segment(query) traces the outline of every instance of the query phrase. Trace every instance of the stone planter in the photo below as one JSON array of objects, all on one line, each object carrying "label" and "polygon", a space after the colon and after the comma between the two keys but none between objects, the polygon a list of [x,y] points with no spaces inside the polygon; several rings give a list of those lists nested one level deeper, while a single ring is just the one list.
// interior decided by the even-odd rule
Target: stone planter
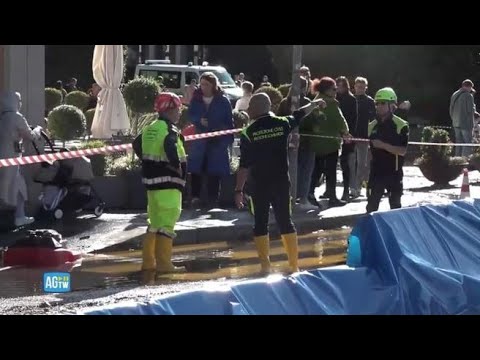
[{"label": "stone planter", "polygon": [[124,175],[127,185],[128,197],[128,201],[127,203],[128,209],[141,210],[146,211],[147,207],[147,194],[146,189],[142,182],[141,172],[137,171],[128,172]]},{"label": "stone planter", "polygon": [[91,162],[92,170],[94,176],[99,177],[104,176],[105,172],[106,162],[105,156],[103,155],[95,155],[89,157]]},{"label": "stone planter", "polygon": [[420,158],[417,163],[424,177],[438,186],[443,186],[448,185],[452,181],[458,178],[462,173],[463,169],[469,165],[467,164],[449,164],[445,162],[428,161],[422,158]]},{"label": "stone planter", "polygon": [[142,182],[140,172],[127,172],[120,176],[111,176],[95,177],[92,183],[93,186],[106,205],[105,206],[106,209],[117,209],[140,210],[146,211],[147,205],[147,199],[146,190]]},{"label": "stone planter", "polygon": [[102,176],[100,177],[95,177],[92,182],[92,185],[102,199],[105,203],[105,209],[124,209],[128,207],[128,185],[125,176]]},{"label": "stone planter", "polygon": [[480,171],[480,156],[478,155],[476,156],[472,156],[472,158],[470,160],[470,165],[475,169],[479,171]]},{"label": "stone planter", "polygon": [[[142,182],[141,173],[137,171],[130,171],[118,176],[109,176],[95,177],[92,182],[92,185],[104,202],[106,209],[123,209],[147,211],[147,193],[145,187]],[[234,193],[236,178],[236,173],[222,179],[219,201],[221,206],[228,207],[234,206]],[[191,184],[189,175],[187,179],[187,190],[184,198],[184,202],[188,202]],[[206,181],[202,190],[202,200],[207,201]]]}]

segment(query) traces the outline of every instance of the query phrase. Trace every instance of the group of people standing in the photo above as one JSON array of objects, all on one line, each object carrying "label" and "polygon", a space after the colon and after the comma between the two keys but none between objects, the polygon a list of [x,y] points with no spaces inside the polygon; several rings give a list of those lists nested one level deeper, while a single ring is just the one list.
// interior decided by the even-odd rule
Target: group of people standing
[{"label": "group of people standing", "polygon": [[[324,179],[326,184],[326,191],[319,197],[327,199],[329,206],[343,206],[349,201],[361,196],[362,186],[369,178],[369,171],[368,142],[350,142],[350,137],[368,139],[368,129],[370,122],[376,118],[376,107],[375,100],[367,94],[368,80],[363,77],[356,77],[354,85],[354,92],[352,93],[349,81],[344,75],[335,79],[328,77],[311,80],[310,71],[306,66],[301,69],[301,96],[300,105],[304,105],[313,99],[323,99],[326,103],[326,108],[321,111],[316,111],[309,115],[300,125],[300,142],[298,156],[297,185],[297,200],[299,208],[305,210],[316,210],[320,207],[314,191]],[[344,189],[340,200],[337,196],[336,190],[337,178],[337,166],[339,159],[342,171]],[[280,104],[278,115],[283,116],[291,114],[291,93]],[[410,103],[406,101],[397,106],[394,112],[409,111]]]},{"label": "group of people standing", "polygon": [[[244,190],[248,178],[252,180],[250,204],[255,219],[254,232],[254,240],[263,273],[268,273],[270,269],[268,223],[270,206],[272,207],[289,263],[290,271],[298,271],[298,238],[291,214],[291,184],[289,176],[288,149],[291,135],[295,128],[300,127],[301,134],[311,135],[319,135],[315,142],[309,141],[310,136],[301,136],[299,153],[297,178],[300,202],[297,206],[301,209],[305,207],[303,201],[307,200],[316,160],[320,162],[321,170],[327,173],[327,192],[336,188],[332,178],[337,179],[335,175],[339,152],[343,139],[347,148],[345,152],[353,159],[356,155],[351,142],[352,132],[356,133],[357,123],[350,129],[336,96],[338,88],[344,87],[344,94],[349,94],[348,81],[343,76],[336,80],[326,77],[312,81],[313,100],[307,99],[310,80],[302,75],[300,109],[292,111],[288,103],[292,101],[291,95],[285,99],[281,110],[288,114],[272,114],[271,109],[271,102],[267,94],[259,92],[251,97],[247,112],[252,122],[241,132],[241,156],[235,193],[235,200],[238,207],[243,208],[245,199]],[[400,208],[403,189],[403,160],[407,150],[409,135],[409,124],[396,115],[398,100],[396,93],[392,88],[382,88],[375,95],[375,99],[370,98],[373,104],[374,111],[366,122],[365,137],[369,139],[372,159],[367,191],[368,200],[367,212],[375,212],[386,190],[389,194],[391,209]],[[352,116],[357,122],[358,106],[357,99],[351,95],[348,105],[352,106]],[[340,201],[332,194],[328,194],[331,203]],[[361,78],[356,81],[363,83],[366,91],[366,79]],[[343,164],[353,160],[346,157]],[[345,190],[349,190],[349,184]]]},{"label": "group of people standing", "polygon": [[[350,143],[351,136],[369,137],[372,159],[367,192],[368,199],[367,212],[377,211],[382,196],[389,191],[391,208],[401,207],[403,157],[406,152],[408,141],[408,124],[396,115],[398,99],[393,89],[385,88],[378,91],[373,99],[366,95],[367,79],[356,78],[356,96],[350,93],[348,81],[344,76],[336,80],[326,77],[311,81],[309,77],[301,76],[302,98],[299,109],[289,114],[272,114],[271,109],[272,104],[268,95],[261,92],[250,96],[246,111],[251,120],[241,133],[240,149],[241,155],[235,190],[235,202],[238,207],[243,207],[246,199],[244,189],[248,180],[251,209],[255,219],[254,238],[263,273],[270,272],[268,224],[270,206],[272,206],[281,233],[291,272],[298,270],[298,239],[291,215],[291,185],[289,175],[288,150],[291,133],[298,126],[303,134],[325,134],[331,138],[301,136],[299,155],[299,187],[300,205],[308,201],[316,162],[319,168],[318,173],[325,173],[327,178],[327,195],[335,206],[340,200],[334,194],[336,179],[336,166],[342,146],[341,164],[356,163],[357,157],[362,159],[362,166],[367,166],[368,143],[356,150],[356,144]],[[161,93],[154,104],[160,118],[147,126],[134,143],[135,152],[142,160],[143,180],[148,192],[149,227],[143,250],[143,270],[148,274],[182,271],[171,264],[171,258],[175,224],[180,216],[187,172],[192,173],[192,193],[198,197],[203,179],[196,177],[206,171],[209,200],[214,201],[218,197],[219,179],[230,172],[228,150],[233,141],[232,135],[193,141],[189,146],[187,160],[184,138],[176,126],[180,117],[181,99],[173,93]],[[200,87],[193,93],[188,112],[197,132],[209,132],[234,128],[231,104],[223,93],[214,74],[204,73],[200,79]],[[292,98],[287,96],[282,107],[286,113]],[[352,181],[352,189],[357,190],[357,183]],[[347,195],[350,186],[347,182]]]}]

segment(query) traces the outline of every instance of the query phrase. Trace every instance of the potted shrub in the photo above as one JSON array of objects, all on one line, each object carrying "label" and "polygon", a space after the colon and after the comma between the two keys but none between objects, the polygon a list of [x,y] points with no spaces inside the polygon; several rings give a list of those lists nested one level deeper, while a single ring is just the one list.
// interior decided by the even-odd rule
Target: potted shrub
[{"label": "potted shrub", "polygon": [[97,176],[93,179],[92,184],[95,189],[105,203],[105,208],[110,209],[124,209],[128,207],[128,191],[126,177],[117,176],[117,172],[112,169],[112,163],[117,157],[113,157],[110,155],[105,157],[105,169],[104,176]]},{"label": "potted shrub", "polygon": [[45,116],[48,116],[49,112],[55,108],[56,107],[61,105],[63,100],[63,95],[61,91],[57,89],[53,88],[45,88]]},{"label": "potted shrub", "polygon": [[[449,182],[454,180],[460,176],[464,168],[468,166],[466,159],[462,157],[452,157],[452,146],[422,146],[421,151],[422,155],[416,162],[423,174],[428,180],[433,182],[437,186],[446,186]],[[422,142],[443,143],[451,143],[448,132],[442,129],[435,129],[431,127],[425,127],[422,134]]]},{"label": "potted shrub", "polygon": [[[94,156],[89,156],[91,163],[93,174],[96,176],[104,176],[106,168],[106,155],[92,155]],[[98,140],[89,141],[83,142],[76,148],[80,149],[87,149],[100,148],[106,146],[105,142]]]},{"label": "potted shrub", "polygon": [[125,101],[129,114],[131,122],[131,127],[130,132],[132,137],[135,137],[141,130],[139,125],[141,117],[146,114],[154,113],[154,100],[161,90],[158,82],[151,78],[139,77],[128,82],[123,89],[123,93]]},{"label": "potted shrub", "polygon": [[143,129],[154,121],[158,119],[158,114],[156,113],[149,113],[142,115],[138,120],[138,129],[137,127],[138,133],[139,133],[143,131]]},{"label": "potted shrub", "polygon": [[480,147],[476,147],[475,150],[475,151],[471,156],[469,162],[471,166],[472,167],[477,170],[480,171]]},{"label": "potted shrub", "polygon": [[146,208],[146,192],[141,182],[140,167],[140,163],[138,159],[133,160],[130,154],[113,154],[105,157],[105,172],[104,176],[96,176],[93,182],[95,188],[106,204],[106,208],[135,209],[142,209]]},{"label": "potted shrub", "polygon": [[69,93],[68,93],[66,97],[65,98],[65,104],[74,106],[81,110],[83,113],[87,107],[89,103],[90,98],[89,95],[84,92],[80,91],[73,91]]},{"label": "potted shrub", "polygon": [[86,130],[88,135],[91,135],[91,128],[95,114],[96,110],[97,109],[93,108],[91,109],[90,109],[85,112],[86,124]]},{"label": "potted shrub", "polygon": [[60,105],[51,111],[48,116],[48,130],[53,138],[63,141],[63,147],[65,147],[65,141],[72,140],[84,136],[86,127],[86,121],[85,116],[81,110],[74,106],[68,105]]},{"label": "potted shrub", "polygon": [[141,162],[135,155],[132,159],[132,156],[127,154],[123,156],[109,159],[107,166],[107,174],[109,175],[123,178],[126,184],[126,206],[130,209],[146,209],[147,205],[147,199],[146,190],[142,182],[141,171]]}]

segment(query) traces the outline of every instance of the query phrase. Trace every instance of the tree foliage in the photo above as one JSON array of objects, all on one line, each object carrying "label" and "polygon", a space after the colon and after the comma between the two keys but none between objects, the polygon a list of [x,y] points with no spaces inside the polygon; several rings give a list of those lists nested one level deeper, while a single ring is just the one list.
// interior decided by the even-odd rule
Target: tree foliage
[{"label": "tree foliage", "polygon": [[[352,83],[356,76],[366,76],[369,81],[369,93],[373,94],[376,90],[384,86],[393,86],[398,93],[400,100],[410,100],[412,104],[411,115],[424,117],[431,124],[450,125],[448,110],[450,97],[464,79],[469,78],[476,84],[480,84],[480,45],[304,45],[303,63],[309,66],[313,77],[346,75]],[[207,45],[208,55],[206,60],[213,64],[224,65],[232,75],[244,72],[249,80],[253,81],[258,86],[263,75],[268,75],[272,83],[276,86],[283,83],[290,83],[292,74],[292,45]],[[71,76],[78,77],[80,87],[86,88],[92,83],[91,64],[94,45],[46,45],[46,79],[48,85],[59,79],[65,80]],[[480,99],[477,94],[476,102],[480,104]]]}]

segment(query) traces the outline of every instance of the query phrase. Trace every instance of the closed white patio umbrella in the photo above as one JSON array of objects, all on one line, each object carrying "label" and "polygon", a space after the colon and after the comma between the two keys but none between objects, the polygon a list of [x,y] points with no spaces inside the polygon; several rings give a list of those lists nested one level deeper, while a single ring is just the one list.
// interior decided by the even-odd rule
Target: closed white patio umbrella
[{"label": "closed white patio umbrella", "polygon": [[96,110],[91,129],[93,138],[102,139],[108,139],[119,132],[130,128],[130,124],[124,99],[120,89],[119,90],[123,76],[123,45],[96,45],[95,47],[92,64],[93,76],[96,82],[102,89],[99,94]]}]

